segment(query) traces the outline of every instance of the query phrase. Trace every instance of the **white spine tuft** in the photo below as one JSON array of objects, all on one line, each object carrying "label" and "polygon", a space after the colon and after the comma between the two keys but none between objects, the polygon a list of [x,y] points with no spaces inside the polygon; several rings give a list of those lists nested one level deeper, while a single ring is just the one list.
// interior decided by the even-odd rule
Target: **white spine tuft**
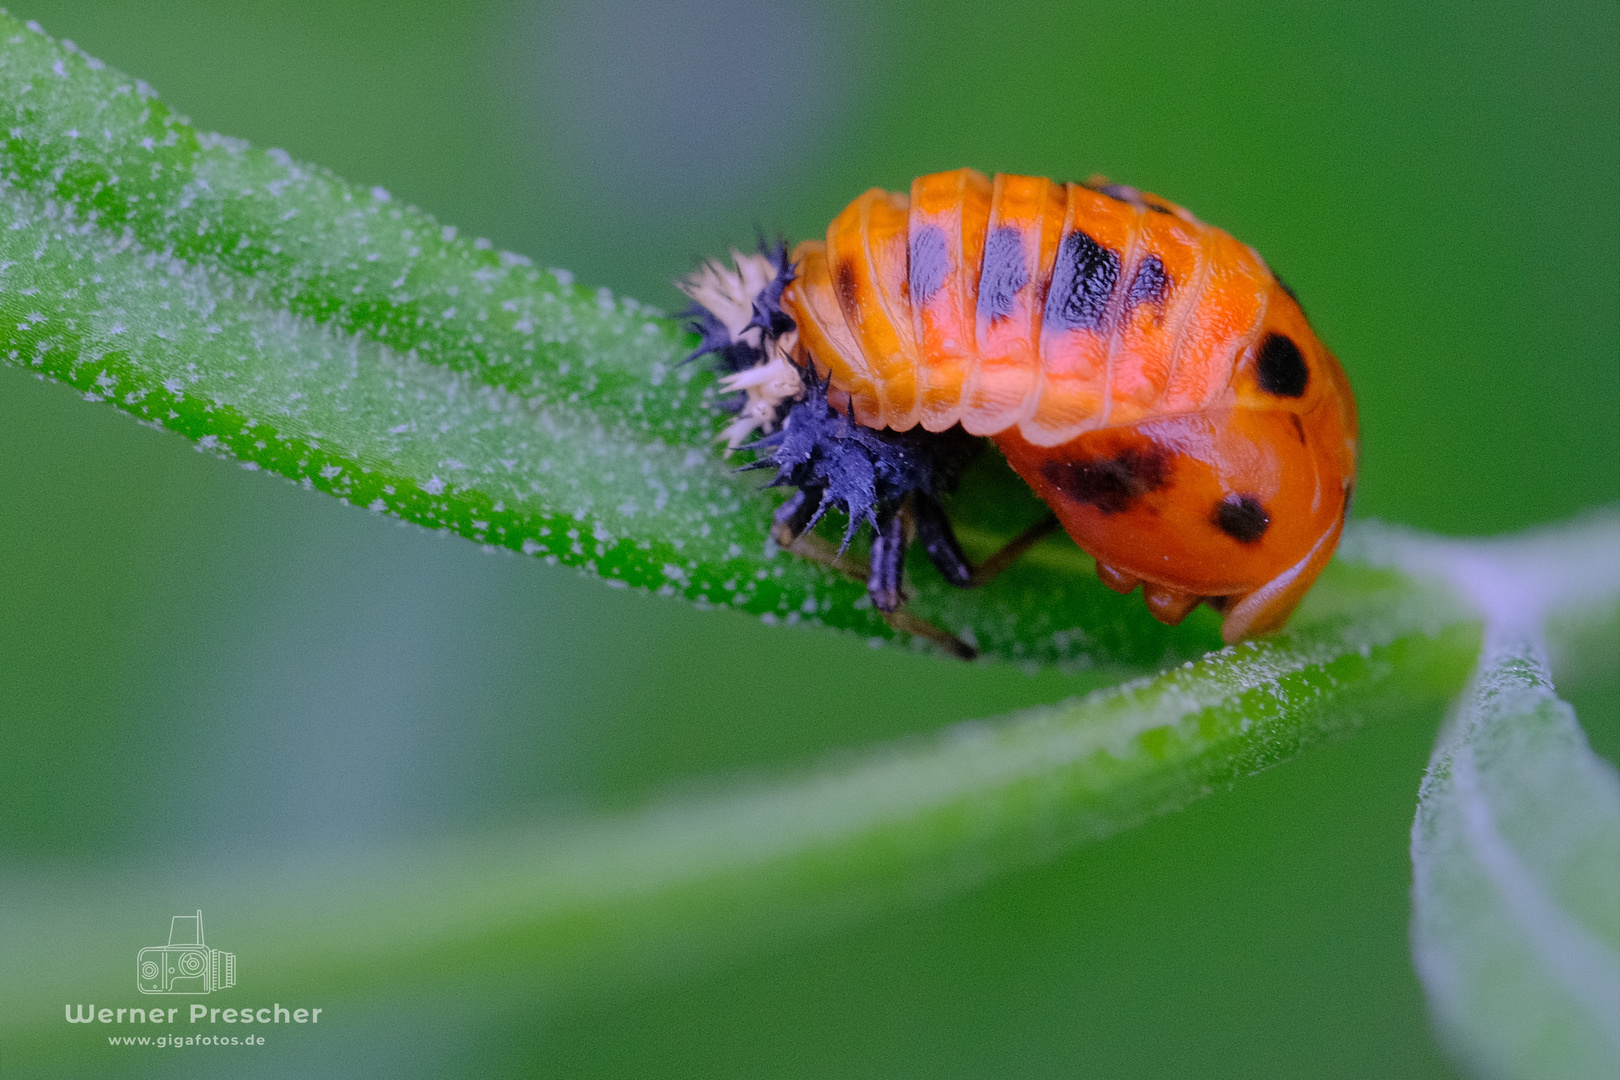
[{"label": "white spine tuft", "polygon": [[804,389],[799,369],[789,358],[796,339],[796,331],[792,331],[780,338],[771,338],[767,352],[767,359],[751,369],[721,378],[719,386],[727,392],[743,391],[747,397],[736,418],[721,431],[720,436],[727,444],[727,455],[750,439],[756,430],[769,434],[773,430],[778,410],[783,402],[800,396]]},{"label": "white spine tuft", "polygon": [[750,369],[725,376],[718,383],[723,391],[745,393],[745,400],[735,419],[717,436],[727,444],[727,455],[749,440],[756,431],[770,434],[782,403],[802,395],[804,388],[799,370],[790,359],[798,336],[793,330],[779,338],[769,336],[758,325],[748,326],[754,315],[754,300],[774,281],[779,269],[765,254],[745,254],[732,249],[733,269],[716,260],[707,261],[689,276],[677,282],[677,288],[723,323],[732,339],[762,350],[764,359]]}]

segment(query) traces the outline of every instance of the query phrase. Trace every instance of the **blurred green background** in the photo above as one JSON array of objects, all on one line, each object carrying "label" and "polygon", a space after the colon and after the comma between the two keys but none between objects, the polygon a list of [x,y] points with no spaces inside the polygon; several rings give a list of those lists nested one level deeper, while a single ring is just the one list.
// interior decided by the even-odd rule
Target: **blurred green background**
[{"label": "blurred green background", "polygon": [[[11,10],[147,82],[197,125],[289,151],[581,278],[674,309],[670,278],[757,229],[805,237],[861,189],[959,165],[1078,179],[1099,171],[1175,199],[1255,246],[1287,277],[1357,385],[1366,451],[1356,513],[1462,535],[1529,527],[1620,497],[1620,27],[1615,4],[996,4],[666,2],[23,0]],[[0,859],[8,879],[34,884],[93,868],[232,859],[314,860],[377,844],[630,806],[742,773],[765,777],[843,749],[1064,696],[1096,681],[955,664],[611,590],[562,570],[407,528],[215,460],[53,385],[0,369]],[[388,999],[341,1002],[318,1039],[287,1039],[247,1057],[112,1050],[65,1026],[57,1075],[902,1077],[1447,1076],[1407,954],[1408,830],[1437,715],[1398,717],[1169,818],[948,902],[734,964],[556,999],[508,988],[484,998],[400,986]],[[1614,759],[1620,732],[1612,686],[1572,695],[1598,748]],[[160,943],[168,910],[128,913],[140,944]],[[209,937],[229,948],[230,911],[208,912]]]}]

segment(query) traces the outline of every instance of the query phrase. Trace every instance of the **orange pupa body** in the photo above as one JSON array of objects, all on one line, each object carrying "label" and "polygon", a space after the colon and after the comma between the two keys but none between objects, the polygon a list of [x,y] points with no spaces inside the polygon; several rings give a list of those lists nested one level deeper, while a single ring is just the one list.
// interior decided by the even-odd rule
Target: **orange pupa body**
[{"label": "orange pupa body", "polygon": [[959,424],[970,434],[990,437],[1081,548],[1096,558],[1101,579],[1122,592],[1141,582],[1150,611],[1173,624],[1203,600],[1224,613],[1223,635],[1229,642],[1280,627],[1331,555],[1340,535],[1357,465],[1357,431],[1354,398],[1339,363],[1311,330],[1298,303],[1253,250],[1173,204],[1126,187],[1086,185],[962,169],[917,178],[908,196],[873,188],[853,201],[829,226],[825,242],[807,240],[792,253],[798,274],[782,294],[782,307],[799,327],[794,359],[830,379],[831,400],[865,427],[943,431]]}]

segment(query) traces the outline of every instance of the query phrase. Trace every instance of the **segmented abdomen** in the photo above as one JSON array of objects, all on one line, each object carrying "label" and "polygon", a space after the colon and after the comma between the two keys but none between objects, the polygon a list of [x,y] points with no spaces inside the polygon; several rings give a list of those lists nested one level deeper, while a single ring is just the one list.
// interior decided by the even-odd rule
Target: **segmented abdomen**
[{"label": "segmented abdomen", "polygon": [[799,327],[799,346],[849,399],[857,420],[867,426],[942,431],[960,422],[970,434],[992,436],[1015,427],[1032,444],[1054,447],[1094,428],[1130,423],[1143,417],[1216,407],[1229,396],[1236,361],[1258,341],[1266,312],[1282,288],[1253,250],[1173,205],[1127,188],[1059,184],[1044,178],[997,174],[993,181],[965,169],[917,178],[908,197],[874,188],[852,202],[829,226],[826,242],[806,241],[793,252],[799,271],[782,302]]}]

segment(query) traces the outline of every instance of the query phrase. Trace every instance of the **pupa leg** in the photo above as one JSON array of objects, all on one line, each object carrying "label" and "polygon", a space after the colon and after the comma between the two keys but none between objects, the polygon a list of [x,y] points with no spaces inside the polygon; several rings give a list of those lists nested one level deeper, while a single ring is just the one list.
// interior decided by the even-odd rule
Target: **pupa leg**
[{"label": "pupa leg", "polygon": [[917,503],[924,496],[914,495],[889,515],[879,517],[873,541],[867,580],[868,593],[874,605],[891,627],[932,640],[960,658],[970,660],[976,658],[977,650],[947,631],[902,609],[906,599],[902,585],[904,558],[914,538]]},{"label": "pupa leg", "polygon": [[874,606],[884,614],[891,614],[901,607],[905,599],[902,587],[903,562],[908,544],[908,515],[901,508],[897,507],[877,519],[871,550],[867,587]]},{"label": "pupa leg", "polygon": [[970,587],[975,570],[965,556],[941,505],[931,496],[921,493],[913,495],[913,512],[917,540],[927,556],[949,583],[959,587]]},{"label": "pupa leg", "polygon": [[917,539],[930,559],[949,583],[964,588],[974,588],[987,584],[1038,542],[1058,528],[1058,520],[1051,514],[1025,531],[976,567],[968,561],[940,504],[931,497],[920,493],[915,496],[914,511]]},{"label": "pupa leg", "polygon": [[774,513],[771,537],[780,547],[792,553],[822,564],[858,581],[865,582],[870,575],[866,561],[856,556],[840,552],[839,548],[808,530],[822,503],[824,492],[820,487],[799,490]]},{"label": "pupa leg", "polygon": [[931,640],[962,660],[975,660],[978,655],[977,650],[956,636],[925,620],[902,610],[883,614],[884,619],[891,627],[906,633]]},{"label": "pupa leg", "polygon": [[820,488],[798,489],[793,496],[776,510],[773,516],[772,538],[782,547],[790,547],[804,532],[820,508],[824,489]]},{"label": "pupa leg", "polygon": [[772,537],[781,546],[794,553],[831,567],[851,578],[865,583],[875,608],[886,615],[893,614],[904,602],[902,583],[904,556],[910,541],[912,529],[909,508],[903,504],[878,516],[869,560],[839,552],[830,542],[806,530],[822,498],[819,488],[800,492],[780,507],[774,516]]},{"label": "pupa leg", "polygon": [[967,587],[974,588],[987,584],[1036,544],[1059,528],[1059,520],[1053,515],[1048,515],[1044,519],[1028,528],[975,568],[970,582]]},{"label": "pupa leg", "polygon": [[[900,592],[902,567],[907,540],[913,529],[911,507],[905,504],[892,516],[891,531],[896,523],[902,543],[883,545],[883,557],[870,562],[857,556],[841,553],[834,544],[812,533],[804,531],[820,503],[820,489],[800,492],[781,507],[775,514],[772,537],[784,549],[829,567],[852,579],[866,584],[878,611],[890,626],[905,633],[931,640],[962,660],[977,658],[977,651],[954,635],[904,610],[885,610],[874,586],[881,581],[890,582],[897,597]],[[878,552],[884,533],[882,529],[874,543],[874,553]]]}]

